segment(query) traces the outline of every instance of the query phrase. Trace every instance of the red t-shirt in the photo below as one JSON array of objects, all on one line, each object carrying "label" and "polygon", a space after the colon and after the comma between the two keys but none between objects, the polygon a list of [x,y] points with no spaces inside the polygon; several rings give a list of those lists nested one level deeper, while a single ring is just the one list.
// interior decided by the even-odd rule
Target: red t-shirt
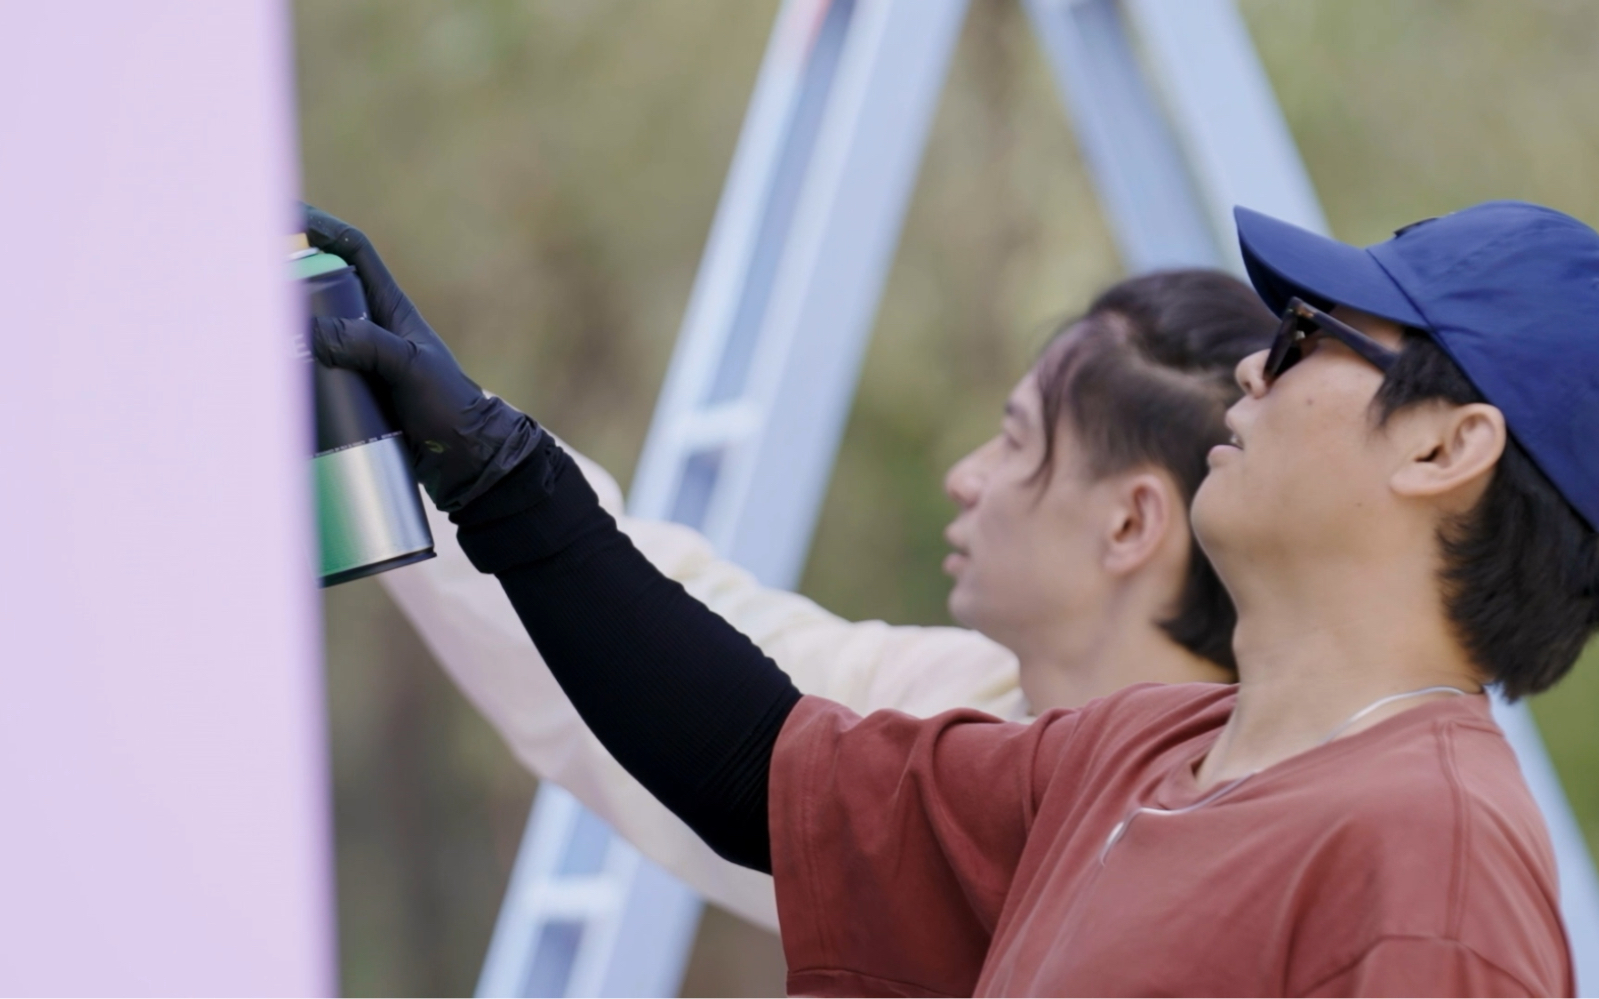
[{"label": "red t-shirt", "polygon": [[1194,771],[1233,709],[1234,687],[1193,684],[1135,687],[1076,710],[1051,712],[1031,725],[1006,723],[967,709],[924,720],[885,710],[863,719],[835,703],[807,696],[788,718],[773,756],[770,790],[772,856],[791,993],[815,995],[1571,995],[1574,978],[1558,909],[1554,859],[1540,815],[1484,696],[1440,698],[1267,768],[1210,804],[1182,814],[1140,813],[1107,850],[1112,831],[1138,807],[1182,808],[1216,792],[1197,788]]}]

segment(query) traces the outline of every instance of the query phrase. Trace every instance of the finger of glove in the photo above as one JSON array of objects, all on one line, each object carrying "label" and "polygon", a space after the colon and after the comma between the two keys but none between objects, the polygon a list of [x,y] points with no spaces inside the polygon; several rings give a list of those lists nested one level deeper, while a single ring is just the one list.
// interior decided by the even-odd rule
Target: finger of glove
[{"label": "finger of glove", "polygon": [[414,344],[368,320],[333,317],[317,317],[312,320],[312,352],[317,361],[327,365],[375,374],[391,385],[399,383],[404,377],[416,353]]},{"label": "finger of glove", "polygon": [[310,205],[302,202],[305,213],[307,238],[312,246],[339,256],[355,268],[363,286],[372,315],[381,326],[398,331],[413,318],[419,319],[415,309],[398,285],[366,235],[356,227]]}]

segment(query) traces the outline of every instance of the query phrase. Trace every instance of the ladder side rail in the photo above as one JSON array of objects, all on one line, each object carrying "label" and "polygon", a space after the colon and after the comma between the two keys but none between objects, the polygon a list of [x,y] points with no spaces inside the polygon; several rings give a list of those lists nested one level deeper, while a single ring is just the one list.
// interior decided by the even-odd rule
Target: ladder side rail
[{"label": "ladder side rail", "polygon": [[626,894],[618,906],[613,937],[606,952],[603,970],[591,990],[574,985],[568,995],[631,996],[677,995],[694,943],[704,903],[695,891],[647,858],[619,836],[613,836],[613,849],[623,850],[635,860],[625,880]]},{"label": "ladder side rail", "polygon": [[830,6],[830,0],[785,0],[776,20],[749,105],[672,356],[630,490],[627,510],[636,517],[669,518],[681,478],[684,443],[679,437],[681,420],[698,409],[714,378],[742,297],[742,291],[761,231],[761,222],[778,174],[814,42]]},{"label": "ladder side rail", "polygon": [[1515,751],[1524,776],[1544,816],[1556,857],[1561,910],[1573,956],[1577,996],[1599,996],[1599,876],[1582,830],[1574,814],[1540,736],[1534,716],[1525,702],[1509,705],[1496,695],[1493,704],[1495,717]]},{"label": "ladder side rail", "polygon": [[1135,273],[1177,266],[1219,266],[1224,258],[1176,136],[1144,74],[1121,9],[1115,0],[1025,0],[1025,6],[1069,115],[1085,163],[1107,223],[1128,272]]},{"label": "ladder side rail", "polygon": [[1232,214],[1234,205],[1247,206],[1316,232],[1327,233],[1328,226],[1313,185],[1242,18],[1232,0],[1122,0],[1156,92],[1163,99],[1197,181],[1207,215],[1230,266],[1242,274]]},{"label": "ladder side rail", "polygon": [[846,47],[770,306],[746,391],[766,410],[758,432],[730,451],[726,483],[711,506],[704,530],[721,551],[769,586],[790,588],[797,584],[837,452],[938,101],[966,10],[968,0],[872,0],[860,4]]},{"label": "ladder side rail", "polygon": [[537,914],[535,904],[538,885],[556,868],[565,836],[572,823],[575,800],[566,794],[544,794],[541,786],[523,835],[475,993],[479,996],[519,996],[527,981]]}]

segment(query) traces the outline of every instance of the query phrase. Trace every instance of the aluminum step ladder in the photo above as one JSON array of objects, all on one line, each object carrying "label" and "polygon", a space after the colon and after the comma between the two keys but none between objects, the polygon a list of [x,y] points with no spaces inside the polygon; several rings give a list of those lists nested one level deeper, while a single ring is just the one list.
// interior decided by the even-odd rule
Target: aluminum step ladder
[{"label": "aluminum step ladder", "polygon": [[[967,0],[786,0],[777,18],[630,498],[630,513],[693,525],[768,586],[788,588],[798,581]],[[1319,232],[1328,227],[1247,31],[1231,0],[1022,0],[1063,97],[1109,227],[1129,273],[1173,266],[1218,266],[1242,273],[1230,211],[1240,203]],[[702,905],[692,891],[647,860],[565,792],[547,782],[540,788],[478,987],[479,996],[672,995],[678,989]],[[1566,922],[1576,956],[1579,995],[1599,990],[1599,886],[1589,854],[1526,707],[1496,706],[1556,842]]]}]

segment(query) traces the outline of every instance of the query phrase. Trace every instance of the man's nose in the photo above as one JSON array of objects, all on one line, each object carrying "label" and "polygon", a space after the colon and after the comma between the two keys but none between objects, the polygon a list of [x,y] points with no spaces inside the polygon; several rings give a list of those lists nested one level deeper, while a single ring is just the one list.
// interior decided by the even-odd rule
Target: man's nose
[{"label": "man's nose", "polygon": [[1259,398],[1265,394],[1269,386],[1263,370],[1269,351],[1261,350],[1246,356],[1240,361],[1235,370],[1235,379],[1244,393],[1252,398]]},{"label": "man's nose", "polygon": [[961,508],[968,508],[975,504],[981,485],[981,479],[976,467],[976,451],[955,463],[947,473],[944,482],[945,493]]}]

